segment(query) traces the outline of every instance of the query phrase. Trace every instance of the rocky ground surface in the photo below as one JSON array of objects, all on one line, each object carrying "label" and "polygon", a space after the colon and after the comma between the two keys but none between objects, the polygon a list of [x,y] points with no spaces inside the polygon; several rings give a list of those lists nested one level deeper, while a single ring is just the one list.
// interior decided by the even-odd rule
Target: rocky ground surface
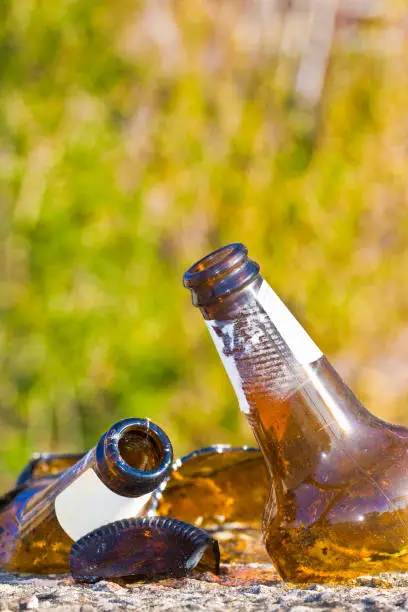
[{"label": "rocky ground surface", "polygon": [[290,610],[294,612],[304,612],[308,610],[385,610],[408,609],[408,574],[385,574],[379,577],[361,577],[346,586],[311,585],[301,588],[281,582],[271,566],[249,565],[223,567],[221,576],[217,577],[207,574],[194,575],[191,579],[167,580],[154,583],[119,584],[114,582],[102,581],[92,585],[75,584],[70,577],[55,576],[39,577],[0,574],[0,610],[55,610],[73,612],[109,611],[114,610],[185,611],[212,611]]}]

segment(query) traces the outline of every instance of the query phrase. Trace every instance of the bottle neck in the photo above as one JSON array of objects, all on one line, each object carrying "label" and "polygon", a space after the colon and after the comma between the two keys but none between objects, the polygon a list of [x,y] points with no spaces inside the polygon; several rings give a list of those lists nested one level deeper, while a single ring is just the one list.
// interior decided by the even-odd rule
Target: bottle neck
[{"label": "bottle neck", "polygon": [[84,524],[97,527],[117,518],[125,518],[136,515],[145,504],[150,495],[168,476],[172,468],[173,453],[170,441],[162,429],[147,419],[128,418],[115,423],[102,437],[95,448],[91,449],[86,455],[47,486],[27,498],[27,502],[21,505],[18,517],[25,535],[55,511],[58,521],[66,533],[75,539],[72,534],[85,533]]},{"label": "bottle neck", "polygon": [[[377,421],[359,402],[316,345],[279,298],[257,272],[242,287],[233,286],[229,292],[210,302],[202,303],[202,284],[210,283],[217,287],[217,276],[211,276],[211,263],[207,269],[205,259],[200,263],[199,275],[204,268],[208,277],[199,283],[197,277],[184,282],[196,296],[192,301],[199,305],[208,328],[236,392],[242,411],[246,414],[276,482],[280,480],[285,489],[316,475],[317,465],[324,471],[325,459],[333,450],[346,447],[356,434],[361,438],[363,427],[370,427]],[[221,259],[224,277],[228,278],[228,260]],[[243,257],[241,266],[248,269],[247,257]]]}]

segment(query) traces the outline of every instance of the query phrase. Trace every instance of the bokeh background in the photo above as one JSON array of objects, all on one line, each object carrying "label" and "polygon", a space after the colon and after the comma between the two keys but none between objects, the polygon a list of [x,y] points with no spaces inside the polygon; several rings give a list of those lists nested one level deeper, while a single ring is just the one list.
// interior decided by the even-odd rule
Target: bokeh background
[{"label": "bokeh background", "polygon": [[245,443],[252,439],[203,322],[180,281],[185,268],[209,251],[231,241],[244,241],[272,286],[285,300],[372,412],[387,419],[408,424],[408,43],[408,13],[405,1],[287,0],[54,0],[7,0],[0,4],[0,313],[0,482],[5,488],[33,451],[72,451],[91,447],[112,421],[129,415],[148,416],[168,430],[178,454],[215,442]]}]

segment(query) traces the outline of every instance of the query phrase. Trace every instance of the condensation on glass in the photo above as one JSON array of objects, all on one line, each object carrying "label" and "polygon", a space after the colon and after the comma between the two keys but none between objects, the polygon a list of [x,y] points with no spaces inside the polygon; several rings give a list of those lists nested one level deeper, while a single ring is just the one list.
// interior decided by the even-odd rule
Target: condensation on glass
[{"label": "condensation on glass", "polygon": [[194,264],[184,275],[184,285],[191,290],[193,303],[201,312],[237,395],[241,409],[245,414],[263,454],[271,476],[269,497],[264,510],[263,532],[268,553],[283,577],[296,582],[344,580],[358,575],[408,569],[408,429],[381,421],[364,408],[327,359],[260,274],[258,264],[249,259],[245,245],[237,243],[219,249]]}]

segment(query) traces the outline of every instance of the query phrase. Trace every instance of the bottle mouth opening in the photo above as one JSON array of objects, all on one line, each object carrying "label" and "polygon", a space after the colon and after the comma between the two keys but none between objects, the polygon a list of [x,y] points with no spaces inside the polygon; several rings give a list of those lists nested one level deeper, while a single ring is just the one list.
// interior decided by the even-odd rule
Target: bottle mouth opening
[{"label": "bottle mouth opening", "polygon": [[148,430],[143,427],[132,425],[125,429],[122,433],[118,440],[118,451],[122,460],[130,469],[142,472],[155,472],[160,466],[163,460],[164,450],[162,441]]},{"label": "bottle mouth opening", "polygon": [[186,288],[193,288],[198,286],[212,277],[220,277],[232,270],[237,266],[243,263],[247,255],[247,249],[242,243],[232,243],[215,250],[198,261],[189,268],[184,275],[183,281]]},{"label": "bottle mouth opening", "polygon": [[171,443],[168,437],[162,429],[148,419],[134,418],[128,418],[115,423],[100,440],[96,448],[96,456],[99,473],[107,486],[119,494],[132,497],[136,493],[140,495],[150,492],[157,488],[170,471],[173,460],[173,451]]},{"label": "bottle mouth opening", "polygon": [[121,472],[141,478],[149,478],[153,475],[157,477],[168,470],[171,466],[173,457],[171,444],[166,434],[156,425],[148,419],[125,419],[118,423],[108,432],[107,441],[107,447],[111,449],[112,455],[116,458],[117,466]]},{"label": "bottle mouth opening", "polygon": [[200,272],[208,268],[213,267],[220,263],[227,257],[234,252],[236,245],[227,245],[207,255],[193,265],[190,269],[190,273],[195,273]]}]

